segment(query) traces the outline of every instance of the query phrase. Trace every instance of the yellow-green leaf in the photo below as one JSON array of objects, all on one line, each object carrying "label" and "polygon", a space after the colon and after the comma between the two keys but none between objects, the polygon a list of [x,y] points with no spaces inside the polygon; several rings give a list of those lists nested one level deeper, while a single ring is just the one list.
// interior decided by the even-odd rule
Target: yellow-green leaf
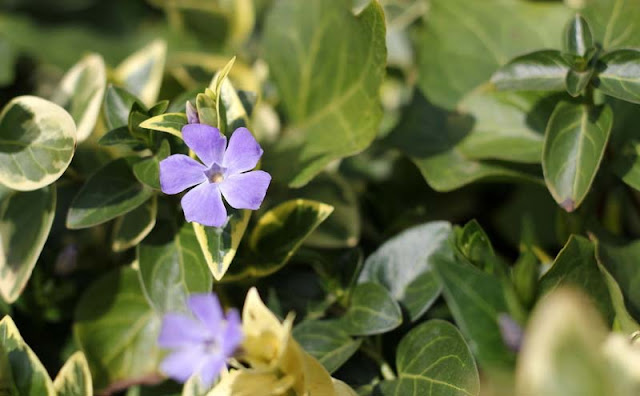
[{"label": "yellow-green leaf", "polygon": [[83,352],[78,351],[70,357],[61,369],[55,379],[53,384],[58,396],[93,396],[93,387],[91,375],[86,358]]},{"label": "yellow-green leaf", "polygon": [[126,58],[115,70],[115,76],[117,81],[123,84],[125,88],[136,96],[140,98],[145,105],[150,106],[154,104],[157,100],[162,80],[166,60],[167,46],[165,41],[157,40]]}]

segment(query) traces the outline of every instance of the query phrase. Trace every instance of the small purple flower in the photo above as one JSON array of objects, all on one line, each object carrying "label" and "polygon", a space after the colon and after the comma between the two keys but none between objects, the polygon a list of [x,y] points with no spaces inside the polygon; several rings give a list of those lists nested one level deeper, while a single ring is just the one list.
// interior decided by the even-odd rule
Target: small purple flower
[{"label": "small purple flower", "polygon": [[221,134],[217,128],[204,124],[187,124],[182,129],[183,138],[187,146],[192,149],[203,163],[197,161],[183,154],[172,155],[160,162],[160,180],[161,190],[167,194],[176,194],[196,185],[182,199],[181,204],[187,221],[199,223],[206,226],[221,227],[227,222],[227,212],[222,200],[223,196],[229,205],[237,209],[258,209],[264,199],[271,177],[268,173],[260,170],[251,171],[258,163],[263,151],[248,129],[242,128],[236,129],[230,138],[228,148],[226,137]]},{"label": "small purple flower", "polygon": [[163,361],[160,367],[163,372],[177,381],[185,383],[193,374],[198,374],[203,385],[207,388],[211,386],[225,366],[227,359],[231,357],[243,339],[241,320],[237,311],[233,310],[227,311],[226,318],[217,298],[213,293],[192,294],[186,303],[194,316],[188,316],[183,314],[169,313],[164,315],[158,342],[160,347],[173,350]]}]

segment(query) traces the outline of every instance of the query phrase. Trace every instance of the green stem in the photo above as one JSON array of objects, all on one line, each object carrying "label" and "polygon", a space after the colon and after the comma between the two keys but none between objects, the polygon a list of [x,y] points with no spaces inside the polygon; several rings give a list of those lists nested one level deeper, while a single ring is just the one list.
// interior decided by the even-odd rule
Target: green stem
[{"label": "green stem", "polygon": [[382,376],[385,380],[395,380],[397,377],[390,365],[386,361],[382,356],[379,351],[369,346],[370,342],[365,341],[360,349],[363,353],[373,360],[378,364],[380,372]]}]

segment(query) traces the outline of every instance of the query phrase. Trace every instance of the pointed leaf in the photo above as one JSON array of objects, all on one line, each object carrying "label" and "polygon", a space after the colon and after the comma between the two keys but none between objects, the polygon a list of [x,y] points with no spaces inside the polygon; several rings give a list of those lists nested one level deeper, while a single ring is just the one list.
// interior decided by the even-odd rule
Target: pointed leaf
[{"label": "pointed leaf", "polygon": [[311,320],[305,321],[296,326],[293,331],[293,336],[306,352],[315,358],[326,368],[329,373],[332,373],[342,366],[360,347],[362,339],[352,339],[337,321],[317,321]]},{"label": "pointed leaf", "polygon": [[133,164],[132,169],[134,176],[143,184],[149,187],[157,190],[161,189],[159,177],[159,163],[170,155],[170,144],[166,139],[162,141],[162,142],[155,155],[143,159]]},{"label": "pointed leaf", "polygon": [[137,245],[149,234],[156,224],[157,206],[157,198],[154,196],[146,202],[135,209],[118,218],[115,223],[113,228],[112,249],[115,252],[121,252]]},{"label": "pointed leaf", "polygon": [[74,154],[76,141],[76,128],[73,119],[63,108],[49,101],[33,96],[20,96],[10,101],[4,108],[0,114],[0,183],[14,190],[27,191],[34,190],[49,185],[58,179],[67,168]]},{"label": "pointed leaf", "polygon": [[91,375],[86,358],[82,352],[76,352],[70,357],[61,369],[54,381],[54,386],[58,396],[93,396],[93,388]]},{"label": "pointed leaf", "polygon": [[156,40],[127,58],[116,68],[115,73],[116,79],[121,82],[126,89],[136,96],[140,98],[143,103],[149,106],[155,103],[158,97],[163,75],[166,58],[167,47],[166,43],[160,40]]},{"label": "pointed leaf", "polygon": [[346,332],[352,335],[370,335],[384,333],[394,329],[402,323],[402,313],[399,306],[389,293],[383,286],[376,283],[367,282],[357,285],[352,293],[350,304],[345,315],[341,318],[341,322]]},{"label": "pointed leaf", "polygon": [[585,6],[581,11],[589,23],[593,31],[593,35],[606,51],[618,48],[640,47],[640,3],[634,0],[590,0],[585,2]]},{"label": "pointed leaf", "polygon": [[623,49],[610,52],[599,58],[599,62],[604,65],[604,69],[598,75],[598,82],[597,86],[603,93],[623,100],[635,103],[640,103],[640,50],[628,49]]},{"label": "pointed leaf", "polygon": [[580,72],[573,70],[569,70],[566,76],[566,87],[567,91],[571,96],[576,97],[580,96],[588,85],[589,84],[594,73],[594,69],[587,69],[586,71]]},{"label": "pointed leaf", "polygon": [[101,137],[98,141],[99,144],[107,146],[118,145],[120,144],[129,146],[134,147],[141,145],[141,141],[132,135],[129,130],[128,126],[122,126],[107,132],[103,135]]},{"label": "pointed leaf", "polygon": [[565,77],[570,68],[560,52],[555,50],[541,50],[514,58],[495,72],[490,81],[500,90],[560,91],[565,89]]},{"label": "pointed leaf", "polygon": [[215,90],[218,106],[217,111],[219,120],[226,120],[224,127],[219,129],[227,134],[231,133],[236,129],[240,127],[249,127],[250,121],[247,110],[238,93],[231,83],[226,74],[230,71],[225,68],[214,76],[209,88]]},{"label": "pointed leaf", "polygon": [[166,113],[148,119],[141,123],[139,126],[143,128],[159,131],[166,132],[175,136],[182,138],[181,130],[187,123],[187,116],[183,113]]},{"label": "pointed leaf", "polygon": [[548,123],[543,152],[542,162],[545,179],[548,188],[557,203],[567,211],[571,212],[581,204],[589,191],[602,160],[613,123],[613,116],[611,108],[607,105],[600,107],[594,107],[566,102],[561,102],[555,109]]},{"label": "pointed leaf", "polygon": [[593,46],[593,42],[592,33],[589,25],[585,19],[580,15],[575,15],[566,26],[565,31],[565,39],[563,43],[564,44],[563,48],[564,52],[581,57],[584,57]]},{"label": "pointed leaf", "polygon": [[128,127],[129,114],[135,102],[142,106],[138,99],[132,94],[121,88],[110,85],[107,89],[103,106],[104,116],[106,125],[109,130],[113,130],[122,127]]}]

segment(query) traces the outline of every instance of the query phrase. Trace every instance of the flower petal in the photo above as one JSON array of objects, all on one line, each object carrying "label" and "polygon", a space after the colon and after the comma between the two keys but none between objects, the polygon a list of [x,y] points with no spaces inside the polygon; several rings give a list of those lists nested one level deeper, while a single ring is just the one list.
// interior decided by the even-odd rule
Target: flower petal
[{"label": "flower petal", "polygon": [[202,161],[208,167],[215,163],[221,164],[226,146],[226,137],[222,135],[217,128],[204,124],[187,124],[182,129],[183,140],[189,148],[193,150]]},{"label": "flower petal", "polygon": [[245,173],[232,175],[225,178],[219,185],[220,190],[228,203],[233,207],[237,209],[250,209],[255,210],[259,208],[266,194],[266,192],[271,180],[271,176],[266,172],[259,170]]},{"label": "flower petal", "polygon": [[226,321],[226,325],[224,331],[220,332],[218,341],[225,356],[232,356],[242,341],[244,337],[241,320],[237,310],[232,309],[227,312]]},{"label": "flower petal", "polygon": [[219,227],[223,226],[227,220],[227,212],[222,200],[220,192],[217,184],[207,182],[200,185],[191,190],[182,198],[181,203],[187,221],[192,222],[196,222],[206,226]]},{"label": "flower petal", "polygon": [[213,333],[217,332],[223,319],[223,312],[217,297],[211,293],[200,293],[196,294],[192,294],[189,298],[187,304],[189,308],[202,323],[206,328],[208,332]]},{"label": "flower petal", "polygon": [[230,139],[228,147],[224,155],[222,166],[227,167],[227,174],[231,175],[251,170],[256,166],[263,153],[262,149],[249,130],[245,128],[238,128],[233,133]]},{"label": "flower petal", "polygon": [[210,356],[200,369],[199,376],[202,384],[206,389],[210,388],[214,381],[220,374],[226,364],[226,356],[219,355],[217,356]]},{"label": "flower petal", "polygon": [[161,190],[166,194],[176,194],[186,189],[202,182],[207,181],[205,174],[206,167],[197,161],[183,154],[176,154],[168,157],[160,162],[159,175]]},{"label": "flower petal", "polygon": [[168,355],[162,362],[159,368],[168,376],[179,382],[186,382],[191,375],[197,372],[203,365],[207,357],[200,345],[199,347],[185,348],[176,351]]},{"label": "flower petal", "polygon": [[190,317],[184,315],[172,313],[168,313],[163,316],[161,329],[158,339],[158,345],[163,348],[175,348],[204,342],[208,338],[209,334],[203,326]]}]

